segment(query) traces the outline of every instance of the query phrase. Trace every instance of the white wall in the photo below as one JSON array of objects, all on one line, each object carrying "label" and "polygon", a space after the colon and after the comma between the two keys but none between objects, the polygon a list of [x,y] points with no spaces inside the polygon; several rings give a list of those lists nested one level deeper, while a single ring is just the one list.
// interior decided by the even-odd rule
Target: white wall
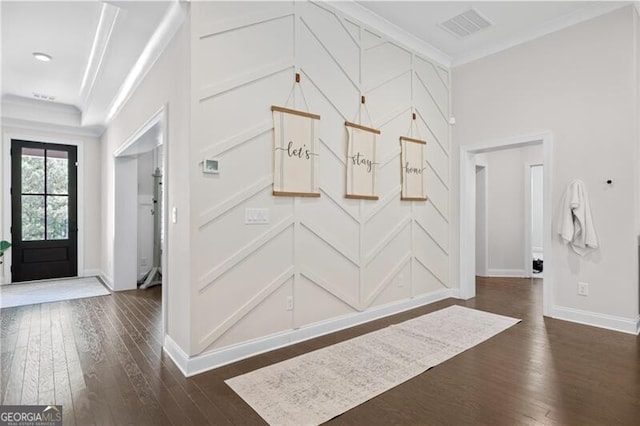
[{"label": "white wall", "polygon": [[[78,145],[79,162],[82,162],[81,172],[82,176],[78,175],[78,196],[82,192],[83,204],[78,206],[78,214],[83,223],[78,242],[78,249],[82,247],[83,255],[79,260],[78,271],[86,276],[99,274],[100,268],[101,246],[101,237],[100,230],[102,215],[100,195],[100,179],[101,169],[99,140],[94,137],[78,134],[69,133],[56,130],[55,126],[47,126],[52,130],[46,130],[37,125],[25,125],[21,127],[5,126],[1,128],[3,146],[0,150],[1,186],[2,190],[1,199],[2,206],[1,211],[2,239],[12,240],[9,232],[11,203],[9,193],[10,179],[5,179],[10,171],[9,158],[4,158],[9,148],[4,146],[8,137],[23,138],[27,140]],[[0,268],[0,282],[10,282],[9,258],[12,253],[8,252],[3,259],[5,268]]]},{"label": "white wall", "polygon": [[542,254],[543,248],[543,181],[544,165],[536,165],[538,166],[529,167],[531,187],[531,249],[532,253],[537,253]]},{"label": "white wall", "polygon": [[153,202],[154,182],[153,174],[156,166],[154,163],[154,151],[149,152],[139,155],[137,159],[138,163],[138,236],[137,264],[138,268],[137,274],[139,280],[151,269],[153,263],[154,223],[154,217],[151,212],[154,208]]},{"label": "white wall", "polygon": [[[209,352],[280,332],[297,329],[445,290],[452,284],[449,275],[449,71],[322,4],[299,2],[192,2],[192,84],[191,205],[194,302],[192,354]],[[318,199],[272,197],[272,105],[284,106],[294,84],[294,72],[300,72],[302,92],[311,112],[321,115],[320,185],[322,194]],[[380,201],[345,200],[345,119],[381,129],[379,153],[382,160],[379,185]],[[429,202],[400,202],[399,139],[410,127],[412,106],[419,115],[415,136],[427,139]],[[244,209],[253,207],[269,208],[271,222],[266,225],[244,225]],[[198,166],[204,157],[220,158],[220,175],[203,175]],[[305,109],[300,91],[288,106]],[[359,114],[360,95],[366,95],[368,109]],[[294,310],[286,310],[286,297],[294,297]]]},{"label": "white wall", "polygon": [[525,231],[525,200],[526,190],[525,167],[526,163],[541,163],[543,159],[542,145],[508,149],[489,152],[484,154],[487,166],[488,182],[487,188],[488,208],[488,276],[526,276]]},{"label": "white wall", "polygon": [[487,185],[488,180],[486,163],[485,165],[476,165],[476,244],[476,276],[488,276],[488,237],[487,233],[488,227]]},{"label": "white wall", "polygon": [[[181,348],[188,348],[190,339],[191,261],[190,253],[189,202],[190,191],[189,178],[189,133],[190,120],[189,97],[190,93],[189,80],[190,46],[189,42],[190,26],[187,20],[122,109],[113,120],[101,138],[103,163],[102,176],[102,204],[106,213],[103,224],[103,246],[102,269],[107,280],[114,280],[113,262],[114,251],[122,248],[114,246],[114,180],[114,151],[124,143],[148,120],[162,108],[166,108],[168,133],[163,141],[167,144],[166,174],[164,178],[168,212],[173,207],[177,208],[178,222],[168,224],[166,245],[168,264],[163,266],[163,273],[168,279],[168,334]],[[132,218],[137,217],[134,211]]]},{"label": "white wall", "polygon": [[[453,129],[452,212],[452,255],[458,253],[458,183],[459,146],[547,131],[553,134],[553,163],[551,169],[545,167],[545,173],[551,173],[551,196],[555,215],[566,184],[578,177],[585,182],[591,198],[591,206],[600,244],[599,251],[581,259],[554,236],[553,252],[556,314],[586,321],[614,319],[617,323],[634,324],[638,313],[638,264],[635,232],[638,213],[633,205],[638,183],[635,179],[637,140],[634,125],[637,115],[634,103],[635,88],[633,16],[632,7],[627,7],[460,67],[453,70],[453,108],[457,123]],[[590,283],[590,295],[586,297],[577,295],[577,281]],[[606,179],[614,179],[612,187],[605,184]],[[453,283],[459,280],[454,267]],[[459,264],[456,256],[452,264]]]}]

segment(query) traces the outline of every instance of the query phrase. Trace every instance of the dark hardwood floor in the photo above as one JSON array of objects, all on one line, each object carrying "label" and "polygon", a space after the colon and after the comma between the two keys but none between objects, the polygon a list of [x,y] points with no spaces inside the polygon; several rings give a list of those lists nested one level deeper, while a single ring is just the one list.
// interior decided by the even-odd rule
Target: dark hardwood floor
[{"label": "dark hardwood floor", "polygon": [[62,404],[65,424],[87,425],[94,424],[194,424],[263,424],[261,418],[223,383],[227,378],[451,305],[456,304],[520,318],[521,323],[399,386],[328,422],[337,425],[412,424],[457,425],[476,424],[499,425],[541,424],[582,425],[640,425],[640,346],[638,337],[541,317],[541,281],[524,279],[478,279],[477,298],[464,302],[450,299],[343,331],[268,353],[186,379],[161,349],[160,322],[160,287],[99,297],[11,308],[1,309],[1,404]]}]

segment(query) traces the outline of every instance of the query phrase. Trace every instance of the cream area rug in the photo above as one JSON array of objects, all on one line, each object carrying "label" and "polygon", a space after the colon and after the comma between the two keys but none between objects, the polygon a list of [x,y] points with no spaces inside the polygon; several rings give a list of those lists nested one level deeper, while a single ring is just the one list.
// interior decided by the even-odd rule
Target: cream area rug
[{"label": "cream area rug", "polygon": [[271,425],[318,425],[339,415],[509,328],[521,320],[458,306],[453,306],[312,352],[242,375],[226,380],[227,384],[251,406],[259,415]]},{"label": "cream area rug", "polygon": [[111,294],[107,288],[95,277],[88,277],[86,278],[78,278],[55,280],[42,281],[38,282],[9,284],[0,286],[0,308],[5,308],[26,305],[82,298],[106,295]]}]

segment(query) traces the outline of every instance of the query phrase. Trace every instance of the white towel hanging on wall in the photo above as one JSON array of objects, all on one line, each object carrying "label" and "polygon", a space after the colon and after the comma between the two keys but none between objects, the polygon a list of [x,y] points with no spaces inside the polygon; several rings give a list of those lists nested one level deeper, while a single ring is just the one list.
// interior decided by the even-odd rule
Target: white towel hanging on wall
[{"label": "white towel hanging on wall", "polygon": [[558,233],[565,244],[569,244],[576,253],[583,256],[598,248],[598,242],[592,218],[590,205],[584,182],[580,180],[574,180],[568,186],[562,200],[560,214],[558,221]]}]

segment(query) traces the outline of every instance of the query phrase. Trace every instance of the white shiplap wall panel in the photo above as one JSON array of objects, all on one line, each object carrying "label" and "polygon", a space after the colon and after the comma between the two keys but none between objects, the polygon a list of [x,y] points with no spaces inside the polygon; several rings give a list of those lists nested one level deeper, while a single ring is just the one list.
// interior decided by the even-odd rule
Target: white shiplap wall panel
[{"label": "white shiplap wall panel", "polygon": [[416,257],[417,261],[427,268],[434,276],[440,280],[443,285],[448,284],[448,275],[449,271],[446,260],[448,256],[433,240],[429,235],[420,229],[416,229],[413,235],[415,246],[416,244]]},{"label": "white shiplap wall panel", "polygon": [[213,347],[224,347],[239,341],[246,341],[269,335],[289,329],[293,327],[293,312],[282,308],[284,303],[286,307],[286,298],[293,295],[293,278],[290,278],[257,306],[246,314],[240,321],[236,323],[224,334],[216,341]]},{"label": "white shiplap wall panel", "polygon": [[[192,93],[192,164],[194,168],[191,199],[195,264],[194,278],[197,282],[194,353],[208,352],[289,329],[303,327],[439,290],[448,285],[449,128],[441,110],[448,109],[448,71],[336,11],[327,3],[281,2],[193,2],[192,7]],[[272,104],[320,113],[320,197],[311,199],[271,197],[272,161]],[[379,201],[344,199],[346,142],[345,119],[380,128],[379,147]],[[407,136],[414,110],[419,117],[410,136],[425,138],[431,168],[427,177],[429,202],[400,201],[399,136]],[[244,225],[244,210],[250,207],[269,208],[270,224]],[[208,155],[220,158],[221,173],[215,177],[197,172],[200,160]],[[294,72],[301,73],[302,82],[292,92]],[[286,310],[286,297],[294,297],[294,310]],[[366,95],[366,109],[360,105],[360,95]]]},{"label": "white shiplap wall panel", "polygon": [[428,233],[431,237],[444,251],[448,253],[449,247],[449,225],[445,218],[439,213],[431,202],[427,202],[414,205],[414,216],[416,220],[416,230],[419,226],[423,231]]},{"label": "white shiplap wall panel", "polygon": [[398,223],[396,228],[387,230],[389,231],[394,230],[393,235],[387,233],[388,240],[386,245],[369,259],[365,271],[363,285],[362,303],[368,308],[375,297],[377,292],[381,291],[390,284],[403,266],[407,258],[410,254],[411,227],[409,221]]},{"label": "white shiplap wall panel", "polygon": [[[372,302],[370,306],[377,306],[408,298],[412,296],[412,288],[410,280],[411,276],[411,267],[410,262],[405,262],[398,272],[394,274],[393,279],[375,298]],[[431,291],[438,289],[436,288]]]},{"label": "white shiplap wall panel", "polygon": [[236,31],[241,29],[248,25],[251,25],[286,15],[293,14],[294,10],[293,5],[293,1],[249,2],[242,2],[227,1],[223,2],[202,2],[198,7],[198,16],[191,20],[194,35],[198,38],[210,36],[217,34],[224,31]]},{"label": "white shiplap wall panel", "polygon": [[405,220],[411,218],[411,208],[409,203],[401,203],[398,196],[394,195],[392,200],[366,223],[365,226],[363,239],[365,254],[367,256],[380,244],[394,227]]},{"label": "white shiplap wall panel", "polygon": [[[411,105],[411,73],[405,73],[398,76],[378,87],[366,93],[366,100],[367,108],[374,126],[381,124],[390,116]],[[369,115],[363,114],[363,123],[373,124],[368,122]],[[385,59],[380,57],[380,67],[384,67]]]},{"label": "white shiplap wall panel", "polygon": [[348,301],[353,301],[358,300],[359,292],[358,267],[337,248],[332,246],[310,230],[304,227],[301,227],[299,238],[298,251],[298,260],[302,270],[309,272],[308,278],[317,278],[317,283],[320,284],[326,283],[328,287],[345,296]]},{"label": "white shiplap wall panel", "polygon": [[[340,20],[335,13],[329,11],[316,4],[310,3],[301,3],[296,6],[298,15],[304,27],[307,27],[317,40],[335,60],[350,79],[357,84],[359,79],[360,66],[359,55],[359,45],[358,38],[354,38],[347,28]],[[304,44],[300,47],[304,48]]]},{"label": "white shiplap wall panel", "polygon": [[344,117],[353,117],[357,110],[360,93],[359,89],[344,71],[336,60],[325,48],[320,42],[315,34],[305,25],[299,25],[297,35],[296,61],[304,72],[323,93]]},{"label": "white shiplap wall panel", "polygon": [[[205,57],[208,53],[213,51],[218,52],[218,58],[224,58],[224,60],[218,60],[202,61],[201,67],[193,71],[200,75],[200,81],[210,82],[219,82],[232,81],[240,76],[245,75],[252,70],[269,67],[282,62],[293,60],[293,46],[288,42],[293,29],[294,17],[290,15],[271,20],[237,30],[224,32],[217,35],[201,39],[196,45],[197,51],[193,53]],[[242,45],[241,50],[236,47]],[[252,39],[251,43],[245,42]],[[205,87],[210,84],[205,83]]]},{"label": "white shiplap wall panel", "polygon": [[[287,198],[279,199],[277,203],[272,203],[272,187],[270,185],[257,194],[241,202],[203,226],[199,230],[201,237],[196,243],[196,250],[200,255],[196,258],[198,263],[196,265],[198,271],[206,271],[210,265],[219,265],[227,259],[230,253],[236,253],[264,233],[291,215],[293,201]],[[245,208],[258,208],[270,204],[270,224],[256,224],[249,226],[245,226]]]},{"label": "white shiplap wall panel", "polygon": [[[192,201],[198,212],[206,213],[210,208],[215,208],[220,202],[234,196],[239,192],[251,186],[261,179],[272,174],[273,170],[272,162],[270,158],[271,152],[272,138],[268,132],[216,157],[220,160],[220,168],[225,177],[207,175],[193,187],[197,193],[206,194],[215,191],[216,199],[205,197],[198,197]],[[234,181],[234,186],[226,185],[226,179]],[[200,163],[193,166],[201,168]],[[199,162],[205,157],[200,157]],[[203,221],[206,219],[198,219]]]},{"label": "white shiplap wall panel", "polygon": [[306,308],[295,310],[294,323],[294,327],[301,327],[331,318],[333,318],[355,312],[354,308],[335,295],[326,290],[303,275],[296,285],[295,296],[296,303]]},{"label": "white shiplap wall panel", "polygon": [[332,202],[320,201],[317,199],[308,199],[306,200],[301,200],[299,206],[299,212],[305,219],[305,223],[324,236],[335,245],[339,245],[341,250],[349,255],[353,258],[357,258],[359,251],[359,236],[358,221],[350,215],[336,203]]},{"label": "white shiplap wall panel", "polygon": [[[426,153],[427,161],[444,184],[448,187],[449,185],[449,157],[439,144],[438,144],[434,138],[430,137],[430,133],[427,131],[421,134],[421,138],[427,141]],[[426,133],[427,137],[423,137],[424,133]]]},{"label": "white shiplap wall panel", "polygon": [[364,49],[363,54],[363,70],[362,75],[364,88],[367,92],[389,80],[411,69],[411,53],[407,50],[393,43],[387,42],[383,44]]},{"label": "white shiplap wall panel", "polygon": [[423,85],[417,79],[414,82],[414,102],[421,107],[419,107],[419,111],[421,118],[444,149],[449,153],[448,132],[448,123],[441,113],[436,104]]},{"label": "white shiplap wall panel", "polygon": [[449,92],[447,87],[439,74],[438,74],[436,66],[431,63],[420,58],[416,58],[414,65],[416,74],[419,80],[417,83],[423,85],[437,105],[444,117],[448,117],[449,105]]},{"label": "white shiplap wall panel", "polygon": [[[258,80],[228,90],[218,95],[201,100],[196,104],[193,113],[195,117],[192,141],[194,145],[194,154],[202,152],[211,147],[244,133],[247,129],[264,122],[272,121],[272,114],[269,107],[273,104],[284,104],[290,91],[293,73],[291,69],[272,74]],[[206,61],[217,61],[212,55],[208,55]],[[214,120],[225,125],[211,125]]]},{"label": "white shiplap wall panel", "polygon": [[[293,264],[293,252],[292,248],[293,230],[289,227],[253,253],[245,258],[238,264],[234,265],[213,282],[208,284],[204,281],[196,299],[199,309],[197,313],[200,320],[198,324],[201,328],[199,337],[203,339],[227,319],[235,314],[258,293]],[[277,253],[277,256],[268,256],[273,253]],[[261,271],[257,275],[255,271]]]},{"label": "white shiplap wall panel", "polygon": [[443,284],[426,268],[419,262],[415,260],[412,271],[414,280],[413,283],[413,289],[416,294],[424,294],[438,290],[443,289]]},{"label": "white shiplap wall panel", "polygon": [[361,43],[360,34],[360,26],[349,19],[350,18],[341,17],[337,15],[341,20],[343,23],[345,27],[349,32],[354,40],[358,41],[359,45]]},{"label": "white shiplap wall panel", "polygon": [[431,168],[427,167],[424,172],[426,175],[425,181],[428,189],[427,193],[430,201],[432,202],[434,206],[447,220],[449,216],[449,192],[446,186],[442,182]]}]

